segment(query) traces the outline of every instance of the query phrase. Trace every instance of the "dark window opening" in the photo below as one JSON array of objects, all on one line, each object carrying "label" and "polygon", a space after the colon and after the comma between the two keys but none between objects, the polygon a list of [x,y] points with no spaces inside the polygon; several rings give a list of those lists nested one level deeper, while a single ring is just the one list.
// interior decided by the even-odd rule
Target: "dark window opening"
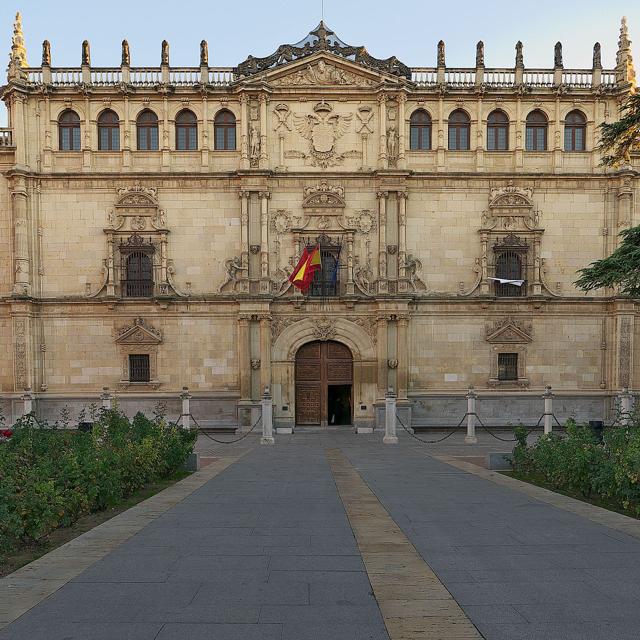
[{"label": "dark window opening", "polygon": [[150,382],[150,358],[148,354],[129,354],[129,382]]},{"label": "dark window opening", "polygon": [[[523,257],[520,252],[506,250],[496,254],[495,277],[504,280],[524,280],[523,273]],[[520,285],[507,283],[501,283],[495,280],[495,295],[498,297],[520,297],[525,295],[526,291],[526,281]]]},{"label": "dark window opening", "polygon": [[158,119],[156,114],[153,111],[146,109],[138,116],[136,124],[137,130],[137,149],[147,151],[155,151],[159,149],[159,138]]},{"label": "dark window opening", "polygon": [[487,122],[487,150],[492,151],[504,151],[508,150],[508,133],[509,121],[507,115],[499,109],[490,113]]},{"label": "dark window opening", "polygon": [[153,261],[152,254],[146,251],[132,251],[126,258],[125,268],[124,295],[128,297],[148,297],[153,295],[154,286],[153,275]]},{"label": "dark window opening", "polygon": [[586,119],[581,111],[575,110],[568,114],[565,120],[564,141],[564,150],[571,152],[578,152],[586,150]]},{"label": "dark window opening", "polygon": [[214,146],[215,150],[236,150],[236,120],[234,115],[228,110],[222,110],[215,116],[214,125]]},{"label": "dark window opening", "polygon": [[105,110],[100,115],[98,119],[98,149],[105,151],[119,151],[120,147],[120,138],[119,119],[116,113],[111,110]]},{"label": "dark window opening", "polygon": [[59,141],[59,150],[64,151],[81,151],[81,137],[80,118],[73,110],[65,110],[60,116],[58,121]]},{"label": "dark window opening", "polygon": [[430,116],[426,111],[419,109],[412,114],[410,120],[410,150],[431,150],[431,139],[432,125]]},{"label": "dark window opening", "polygon": [[525,147],[527,151],[547,151],[547,146],[548,120],[544,113],[538,110],[534,110],[526,117],[526,134]]},{"label": "dark window opening", "polygon": [[321,247],[321,251],[322,268],[316,271],[310,286],[308,295],[312,297],[334,297],[339,295],[340,268],[339,261],[340,248],[328,247]]},{"label": "dark window opening", "polygon": [[448,146],[449,150],[470,150],[470,120],[468,115],[462,110],[456,110],[450,114],[448,122],[449,123],[448,132]]},{"label": "dark window opening", "polygon": [[184,151],[197,150],[197,120],[195,115],[189,110],[182,110],[176,117],[175,125],[176,135],[176,150]]},{"label": "dark window opening", "polygon": [[509,381],[518,380],[518,353],[500,353],[498,356],[498,380]]}]

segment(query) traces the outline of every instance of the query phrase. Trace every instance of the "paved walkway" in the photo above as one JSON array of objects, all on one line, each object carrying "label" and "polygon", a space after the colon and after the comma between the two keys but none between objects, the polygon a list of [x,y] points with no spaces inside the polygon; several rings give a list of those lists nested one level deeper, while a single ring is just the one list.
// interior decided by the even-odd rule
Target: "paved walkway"
[{"label": "paved walkway", "polygon": [[[204,441],[198,444],[207,455],[220,456],[244,454],[230,464],[220,461],[220,469],[193,475],[183,497],[141,518],[135,534],[110,546],[110,552],[78,569],[75,576],[0,632],[0,640],[201,640],[389,640],[419,638],[513,640],[638,640],[640,625],[640,528],[632,521],[594,509],[583,516],[537,498],[510,480],[503,484],[442,461],[429,454],[471,455],[458,441],[428,447],[404,436],[398,446],[382,446],[379,434],[360,436],[335,431],[280,437],[275,447],[259,447],[254,436],[231,448]],[[474,453],[504,449],[506,445],[483,440]],[[95,553],[81,536],[73,549]],[[47,569],[46,556],[31,577]]]}]

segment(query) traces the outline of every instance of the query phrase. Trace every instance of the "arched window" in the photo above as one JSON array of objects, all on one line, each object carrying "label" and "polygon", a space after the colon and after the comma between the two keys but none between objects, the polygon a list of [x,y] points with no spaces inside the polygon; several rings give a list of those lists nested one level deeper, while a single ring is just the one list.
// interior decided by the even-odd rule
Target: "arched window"
[{"label": "arched window", "polygon": [[564,151],[586,151],[585,143],[586,133],[586,119],[583,113],[578,110],[573,110],[565,117],[564,142]]},{"label": "arched window", "polygon": [[418,109],[412,113],[410,120],[410,150],[431,150],[431,138],[432,126],[431,119],[428,113],[422,109]]},{"label": "arched window", "polygon": [[[496,256],[495,277],[499,279],[520,281],[518,280],[524,280],[523,275],[523,256],[519,253],[515,251],[500,251]],[[517,297],[525,295],[526,289],[524,285],[519,286],[514,284],[502,283],[495,281],[495,292],[497,297]]]},{"label": "arched window", "polygon": [[137,130],[137,150],[154,151],[159,149],[158,118],[153,111],[146,109],[139,114],[136,124]]},{"label": "arched window", "polygon": [[449,150],[469,150],[470,146],[470,120],[468,115],[462,110],[459,109],[452,112],[449,117],[448,138],[448,146]]},{"label": "arched window", "polygon": [[124,287],[124,295],[128,297],[147,297],[153,295],[154,282],[153,281],[153,261],[151,252],[141,250],[137,250],[129,253],[126,259],[126,269]]},{"label": "arched window", "polygon": [[492,151],[504,151],[508,150],[508,140],[509,120],[507,115],[502,110],[494,110],[489,115],[487,121],[487,150]]},{"label": "arched window", "polygon": [[80,119],[77,113],[71,110],[65,110],[59,117],[58,121],[59,141],[59,150],[64,151],[80,151],[81,147],[81,138]]},{"label": "arched window", "polygon": [[185,109],[180,112],[176,117],[175,121],[176,139],[176,150],[183,151],[197,150],[197,118],[193,112]]},{"label": "arched window", "polygon": [[215,150],[236,150],[236,120],[234,114],[227,110],[222,110],[215,115],[214,130],[215,134],[214,143]]},{"label": "arched window", "polygon": [[119,119],[117,115],[114,111],[107,109],[100,114],[98,118],[98,149],[106,151],[119,151],[120,147],[120,138]]},{"label": "arched window", "polygon": [[546,116],[541,110],[534,110],[527,115],[526,122],[526,140],[525,147],[527,151],[547,151],[547,141],[548,121]]}]

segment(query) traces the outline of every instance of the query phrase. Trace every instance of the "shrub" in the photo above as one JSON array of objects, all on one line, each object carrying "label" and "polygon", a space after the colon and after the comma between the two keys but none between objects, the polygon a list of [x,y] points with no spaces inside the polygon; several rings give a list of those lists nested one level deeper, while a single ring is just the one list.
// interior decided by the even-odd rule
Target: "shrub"
[{"label": "shrub", "polygon": [[11,439],[0,446],[0,552],[7,552],[23,544],[39,541],[59,526],[68,526],[84,514],[113,506],[150,482],[170,475],[179,469],[193,449],[197,433],[167,425],[161,417],[151,421],[139,412],[131,422],[120,411],[101,411],[91,433],[86,433],[40,427],[30,415],[16,422]]}]

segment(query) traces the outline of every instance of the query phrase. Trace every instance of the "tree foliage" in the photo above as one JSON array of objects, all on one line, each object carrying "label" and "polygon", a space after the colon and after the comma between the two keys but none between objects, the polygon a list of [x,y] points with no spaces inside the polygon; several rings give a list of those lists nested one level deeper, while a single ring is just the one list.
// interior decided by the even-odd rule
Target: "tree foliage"
[{"label": "tree foliage", "polygon": [[603,156],[601,161],[603,165],[615,168],[622,164],[630,164],[630,156],[632,151],[640,145],[640,93],[635,92],[627,97],[621,108],[621,117],[618,121],[611,123],[604,123],[600,125],[600,140],[597,149]]},{"label": "tree foliage", "polygon": [[621,231],[620,236],[622,240],[620,246],[608,257],[594,262],[586,268],[579,270],[580,277],[575,282],[576,286],[584,291],[589,291],[600,288],[618,286],[621,294],[629,297],[640,298],[640,226]]}]

